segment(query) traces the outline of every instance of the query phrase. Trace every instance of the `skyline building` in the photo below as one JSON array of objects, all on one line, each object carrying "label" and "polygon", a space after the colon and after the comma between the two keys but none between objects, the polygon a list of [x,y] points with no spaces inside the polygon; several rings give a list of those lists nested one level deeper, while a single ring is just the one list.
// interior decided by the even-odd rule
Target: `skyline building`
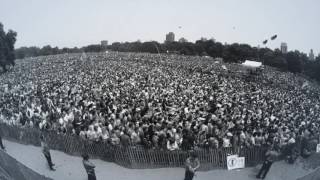
[{"label": "skyline building", "polygon": [[281,52],[284,54],[286,54],[288,50],[288,48],[287,43],[283,42],[282,41],[280,48]]},{"label": "skyline building", "polygon": [[103,47],[108,46],[108,41],[106,40],[102,40],[101,42],[101,46],[105,46]]},{"label": "skyline building", "polygon": [[309,53],[309,59],[310,61],[314,61],[315,59],[313,49],[311,49]]},{"label": "skyline building", "polygon": [[175,34],[172,32],[168,32],[170,33],[166,34],[166,38],[165,42],[174,42],[175,40]]},{"label": "skyline building", "polygon": [[182,37],[179,39],[180,44],[181,43],[189,42],[188,41],[186,38]]}]

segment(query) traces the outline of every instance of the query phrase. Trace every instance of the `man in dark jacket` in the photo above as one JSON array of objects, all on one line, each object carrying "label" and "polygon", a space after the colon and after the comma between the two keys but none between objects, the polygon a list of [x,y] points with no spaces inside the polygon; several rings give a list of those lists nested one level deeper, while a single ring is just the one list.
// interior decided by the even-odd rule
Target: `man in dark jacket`
[{"label": "man in dark jacket", "polygon": [[196,171],[197,171],[200,166],[200,162],[198,158],[196,153],[193,151],[192,151],[189,158],[187,158],[186,162],[185,166],[186,165],[185,177],[184,180],[192,180],[194,176]]},{"label": "man in dark jacket", "polygon": [[88,175],[88,180],[96,180],[95,169],[94,171],[95,165],[91,162],[89,160],[89,156],[87,154],[83,154],[85,155],[82,155],[83,159],[83,164],[86,171]]},{"label": "man in dark jacket", "polygon": [[48,146],[44,139],[44,136],[41,136],[40,139],[41,139],[41,143],[42,151],[44,155],[47,160],[50,170],[55,171],[55,169],[53,167],[56,165],[52,163],[52,161],[49,147]]},{"label": "man in dark jacket", "polygon": [[268,150],[265,155],[266,157],[266,159],[263,164],[259,172],[256,177],[256,178],[261,179],[259,178],[263,179],[265,178],[273,163],[277,158],[279,155],[279,153],[272,149],[274,148],[272,146],[268,148]]},{"label": "man in dark jacket", "polygon": [[0,148],[3,150],[5,150],[5,148],[2,141],[2,136],[0,134]]},{"label": "man in dark jacket", "polygon": [[120,137],[120,142],[123,147],[127,148],[130,144],[130,138],[126,130]]}]

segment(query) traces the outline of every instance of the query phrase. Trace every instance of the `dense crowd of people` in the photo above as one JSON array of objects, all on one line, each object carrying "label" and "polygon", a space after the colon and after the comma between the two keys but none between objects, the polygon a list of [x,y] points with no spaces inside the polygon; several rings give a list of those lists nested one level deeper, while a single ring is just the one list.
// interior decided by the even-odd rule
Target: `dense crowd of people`
[{"label": "dense crowd of people", "polygon": [[125,146],[142,145],[147,148],[154,148],[171,150],[201,148],[242,147],[262,146],[269,143],[279,148],[307,140],[319,141],[320,123],[320,99],[319,86],[297,75],[278,71],[266,66],[261,73],[252,78],[248,76],[244,67],[236,64],[227,64],[205,57],[198,57],[158,54],[147,54],[108,52],[110,53],[66,54],[40,57],[17,60],[16,66],[9,72],[0,76],[0,121],[8,124],[44,130],[53,130],[58,133],[79,135],[83,138],[94,141],[104,141],[112,144]]}]

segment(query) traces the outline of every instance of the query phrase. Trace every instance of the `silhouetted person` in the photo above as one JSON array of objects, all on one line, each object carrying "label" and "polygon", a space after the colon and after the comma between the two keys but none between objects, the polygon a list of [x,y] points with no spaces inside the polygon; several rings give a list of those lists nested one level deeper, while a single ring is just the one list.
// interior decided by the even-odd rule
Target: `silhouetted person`
[{"label": "silhouetted person", "polygon": [[43,136],[41,136],[40,139],[41,139],[41,143],[42,151],[48,163],[50,170],[55,171],[54,166],[56,165],[52,163],[51,154],[50,155],[50,150],[46,142],[45,141]]},{"label": "silhouetted person", "polygon": [[2,136],[0,134],[0,148],[3,150],[5,150],[5,148],[2,141]]},{"label": "silhouetted person", "polygon": [[88,180],[96,180],[95,169],[94,171],[95,165],[91,162],[89,160],[89,156],[87,154],[83,154],[85,155],[82,155],[83,159],[83,164],[86,171],[88,175]]},{"label": "silhouetted person", "polygon": [[195,174],[195,173],[200,166],[200,163],[196,153],[195,152],[191,152],[190,155],[191,156],[187,158],[186,162],[185,166],[186,165],[185,177],[184,180],[192,180]]},{"label": "silhouetted person", "polygon": [[260,179],[258,178],[264,179],[266,176],[271,167],[271,166],[276,159],[279,154],[275,151],[274,151],[272,147],[269,147],[269,148],[265,155],[266,157],[266,159],[263,164],[259,172],[256,177],[256,178]]}]

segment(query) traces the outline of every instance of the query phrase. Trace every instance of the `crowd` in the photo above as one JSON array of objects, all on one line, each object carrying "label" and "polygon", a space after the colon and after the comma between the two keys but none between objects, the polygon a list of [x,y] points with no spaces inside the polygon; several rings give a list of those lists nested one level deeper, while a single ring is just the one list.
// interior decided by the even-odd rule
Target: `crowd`
[{"label": "crowd", "polygon": [[83,138],[94,141],[103,141],[116,145],[128,146],[141,145],[147,148],[154,148],[172,150],[182,149],[187,150],[198,148],[241,147],[262,146],[269,143],[279,148],[298,142],[313,141],[319,141],[320,123],[320,99],[319,86],[297,75],[283,72],[267,67],[256,78],[248,79],[244,68],[239,65],[216,62],[209,58],[159,54],[145,54],[109,52],[110,53],[66,54],[40,57],[17,60],[15,68],[11,71],[0,76],[0,121],[8,124],[44,130],[53,130],[58,133],[79,135]]}]

